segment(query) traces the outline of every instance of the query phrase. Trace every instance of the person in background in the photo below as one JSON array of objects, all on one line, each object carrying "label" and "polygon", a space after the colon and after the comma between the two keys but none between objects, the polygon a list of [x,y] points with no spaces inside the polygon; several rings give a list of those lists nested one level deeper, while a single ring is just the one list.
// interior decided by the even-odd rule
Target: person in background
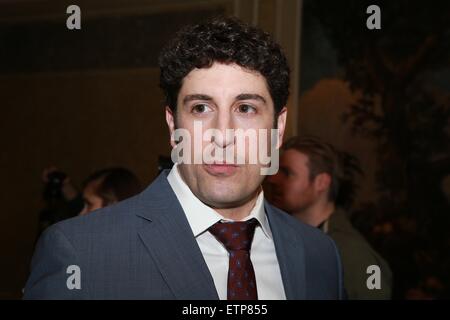
[{"label": "person in background", "polygon": [[141,184],[138,178],[128,169],[117,167],[99,170],[91,174],[83,183],[82,192],[79,192],[72,182],[69,176],[55,167],[45,168],[42,174],[42,180],[45,184],[44,191],[44,200],[47,206],[41,211],[39,221],[39,234],[49,226],[57,222],[79,215],[83,215],[95,210],[126,199],[141,192]]},{"label": "person in background", "polygon": [[90,212],[129,198],[137,194],[142,190],[140,180],[130,171],[123,168],[110,168],[94,172],[86,179],[83,185],[83,193],[84,207],[80,214],[80,215],[84,215]]},{"label": "person in background", "polygon": [[40,211],[38,221],[37,240],[44,230],[50,226],[60,221],[68,219],[76,216],[83,210],[84,204],[82,195],[79,191],[73,184],[69,176],[55,167],[49,167],[43,170],[41,178],[44,184],[43,193],[44,208]]},{"label": "person in background", "polygon": [[[283,146],[283,152],[280,157],[280,169],[276,175],[268,177],[266,185],[270,194],[269,201],[274,205],[289,213],[301,221],[321,229],[335,241],[341,254],[344,272],[344,283],[349,299],[389,299],[391,295],[391,272],[387,263],[371,247],[363,237],[351,224],[343,207],[337,205],[340,189],[340,183],[343,179],[343,169],[340,155],[331,145],[313,137],[292,137]],[[371,265],[376,265],[380,267],[381,273],[381,289],[369,289],[367,285],[368,274],[366,269]]]}]

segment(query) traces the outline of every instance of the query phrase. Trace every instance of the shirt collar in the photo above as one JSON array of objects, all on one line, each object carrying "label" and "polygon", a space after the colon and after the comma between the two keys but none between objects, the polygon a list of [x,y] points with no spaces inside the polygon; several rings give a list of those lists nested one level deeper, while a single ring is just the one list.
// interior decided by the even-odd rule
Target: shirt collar
[{"label": "shirt collar", "polygon": [[[218,212],[206,205],[195,196],[180,175],[177,165],[176,163],[171,170],[167,178],[169,183],[177,197],[183,209],[195,237],[199,236],[201,234],[214,224],[220,221],[233,221],[220,215]],[[256,201],[255,205],[248,216],[242,221],[244,221],[254,218],[258,221],[266,237],[271,238],[272,236],[268,220],[264,208],[264,195],[262,189]]]}]

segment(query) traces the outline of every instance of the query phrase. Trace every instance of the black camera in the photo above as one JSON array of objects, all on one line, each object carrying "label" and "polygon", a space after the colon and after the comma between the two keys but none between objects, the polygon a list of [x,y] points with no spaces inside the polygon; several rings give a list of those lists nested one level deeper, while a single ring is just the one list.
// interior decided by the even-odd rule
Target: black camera
[{"label": "black camera", "polygon": [[48,175],[48,181],[45,187],[44,192],[44,200],[61,199],[62,197],[62,186],[64,181],[67,176],[64,172],[59,171],[55,171],[49,174]]}]

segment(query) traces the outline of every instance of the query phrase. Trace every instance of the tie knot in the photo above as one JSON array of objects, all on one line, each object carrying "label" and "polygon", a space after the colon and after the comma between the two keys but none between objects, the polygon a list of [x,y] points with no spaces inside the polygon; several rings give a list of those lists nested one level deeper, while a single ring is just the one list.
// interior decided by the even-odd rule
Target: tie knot
[{"label": "tie knot", "polygon": [[259,222],[254,218],[247,221],[231,222],[218,222],[209,228],[209,231],[225,246],[228,251],[235,251],[242,250],[249,251],[250,249],[254,234],[255,228]]}]

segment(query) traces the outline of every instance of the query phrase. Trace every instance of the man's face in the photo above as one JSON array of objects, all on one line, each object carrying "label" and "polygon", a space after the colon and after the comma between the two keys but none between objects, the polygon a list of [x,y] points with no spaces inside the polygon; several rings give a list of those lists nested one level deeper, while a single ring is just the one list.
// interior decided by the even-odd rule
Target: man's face
[{"label": "man's face", "polygon": [[80,215],[84,215],[92,211],[99,209],[103,207],[103,200],[96,194],[99,186],[101,182],[101,180],[94,180],[87,184],[83,191],[83,197],[85,205],[83,209],[80,213]]},{"label": "man's face", "polygon": [[314,181],[309,180],[310,171],[308,165],[308,156],[295,150],[289,149],[281,154],[280,159],[280,168],[276,175],[268,177],[268,186],[270,187],[271,203],[276,206],[289,213],[298,213],[310,207],[317,199],[319,195],[314,185]]},{"label": "man's face", "polygon": [[[205,148],[214,145],[222,150],[236,149],[236,140],[226,136],[226,129],[265,129],[269,131],[273,128],[275,115],[274,106],[265,78],[261,74],[244,69],[234,63],[229,65],[214,63],[210,68],[194,69],[184,78],[177,100],[177,111],[175,115],[166,107],[166,118],[171,134],[178,128],[186,129],[192,138],[192,149],[194,154],[202,153]],[[247,161],[243,164],[227,164],[227,161],[214,164],[205,164],[204,159],[202,164],[179,164],[180,174],[193,193],[203,202],[212,208],[233,208],[247,203],[259,192],[261,183],[264,178],[260,171],[262,164],[251,164]],[[201,123],[202,127],[201,135],[208,129],[218,129],[223,135],[223,139],[213,139],[201,142],[201,150],[197,150],[194,146],[194,122]],[[277,121],[280,142],[284,131],[287,110],[283,109]],[[248,161],[248,153],[243,155]],[[245,150],[249,150],[247,143]],[[171,141],[173,148],[175,143]]]}]

